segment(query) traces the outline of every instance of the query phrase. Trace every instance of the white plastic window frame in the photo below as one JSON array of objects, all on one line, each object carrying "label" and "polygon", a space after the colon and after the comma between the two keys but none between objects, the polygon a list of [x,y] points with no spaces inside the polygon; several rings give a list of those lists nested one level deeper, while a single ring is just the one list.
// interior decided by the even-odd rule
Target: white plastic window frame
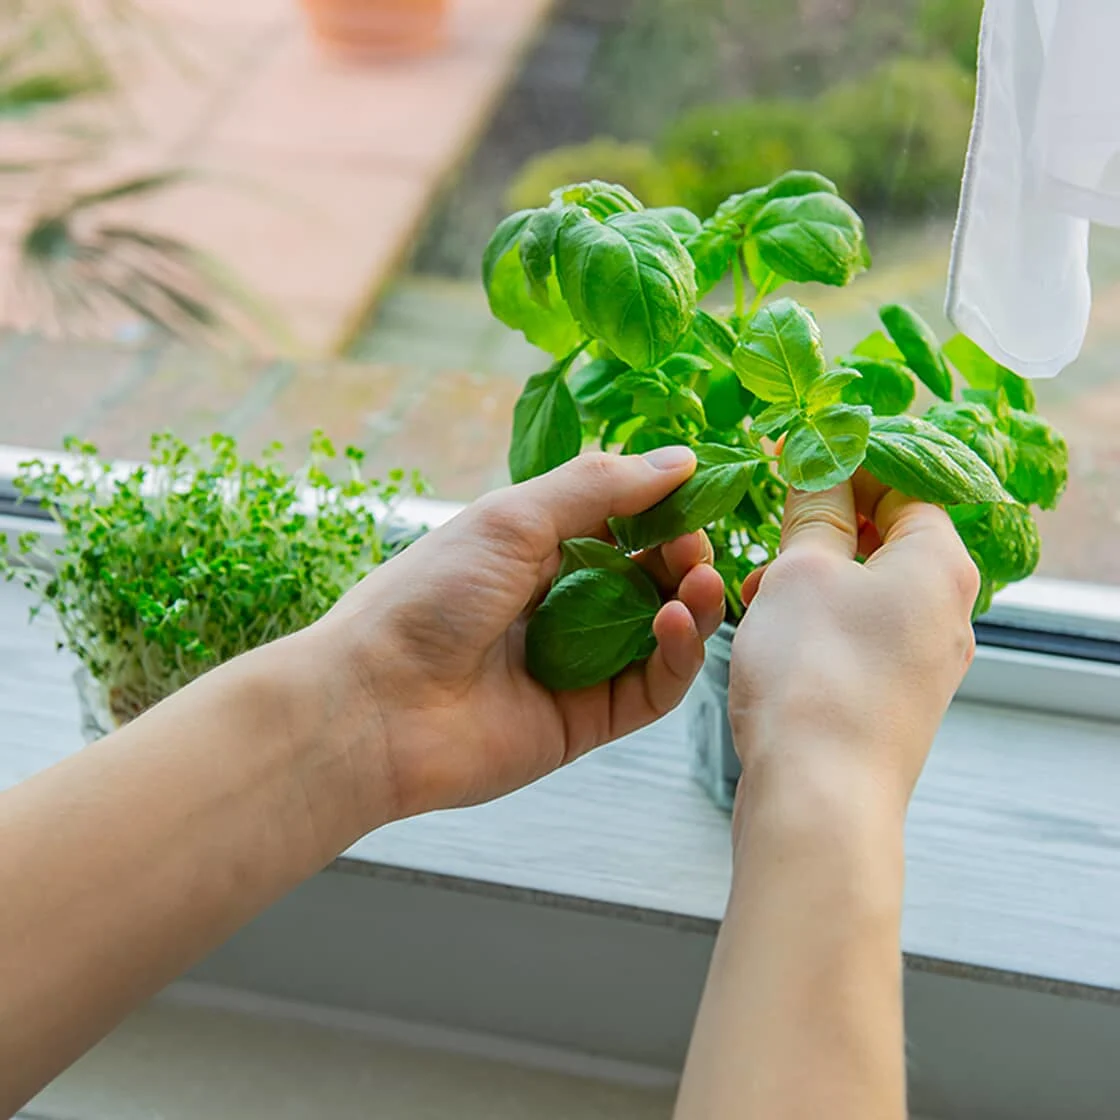
[{"label": "white plastic window frame", "polygon": [[[1001,632],[998,646],[984,641],[983,624],[976,659],[958,695],[960,699],[1098,719],[1120,720],[1120,587],[1078,583],[1034,577],[1000,593],[983,623]],[[406,523],[433,527],[450,519],[462,506],[455,503],[413,498],[400,502],[395,514]],[[64,464],[75,460],[66,454],[0,444],[0,494],[8,491],[21,463],[33,458]],[[54,522],[21,514],[10,506],[0,513],[0,535],[12,545],[20,533],[31,530],[51,536]],[[1042,650],[1026,638],[1042,636],[1089,639],[1090,649],[1075,656]],[[1108,658],[1092,656],[1092,643],[1108,652]],[[120,461],[120,468],[125,471],[136,464]],[[1024,635],[1020,646],[1015,635]]]}]

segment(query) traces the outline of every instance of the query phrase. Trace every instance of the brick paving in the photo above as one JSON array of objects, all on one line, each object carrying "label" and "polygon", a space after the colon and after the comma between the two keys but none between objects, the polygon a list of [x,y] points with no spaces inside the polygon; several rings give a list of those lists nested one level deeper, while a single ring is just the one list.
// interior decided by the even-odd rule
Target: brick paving
[{"label": "brick paving", "polygon": [[[113,209],[115,221],[169,233],[217,256],[285,322],[286,333],[261,345],[307,358],[340,352],[409,249],[436,193],[473,146],[549,6],[550,0],[451,0],[446,46],[420,57],[355,64],[331,60],[312,45],[296,0],[133,0],[143,18],[134,29],[114,25],[101,36],[123,87],[120,101],[74,109],[111,137],[95,161],[78,169],[74,186],[90,186],[171,167],[190,169],[191,179],[153,195],[123,201]],[[0,206],[0,292],[11,291],[15,242],[34,207],[39,183],[27,185],[27,195]],[[21,126],[8,123],[0,137],[6,158],[44,140],[44,128],[37,117]],[[34,325],[32,307],[8,297],[0,307],[0,324],[25,328]],[[106,323],[107,337],[122,324]]]}]

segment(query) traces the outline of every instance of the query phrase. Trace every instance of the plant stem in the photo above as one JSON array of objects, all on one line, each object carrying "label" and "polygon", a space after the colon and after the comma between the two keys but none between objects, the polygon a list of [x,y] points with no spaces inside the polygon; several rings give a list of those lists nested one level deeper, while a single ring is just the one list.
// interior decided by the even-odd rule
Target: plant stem
[{"label": "plant stem", "polygon": [[742,319],[745,308],[745,291],[744,268],[741,248],[738,248],[733,259],[733,274],[735,294],[735,317],[737,322]]},{"label": "plant stem", "polygon": [[769,271],[766,277],[757,292],[747,313],[748,319],[753,318],[760,308],[764,299],[774,290],[773,282],[775,278],[775,274]]}]

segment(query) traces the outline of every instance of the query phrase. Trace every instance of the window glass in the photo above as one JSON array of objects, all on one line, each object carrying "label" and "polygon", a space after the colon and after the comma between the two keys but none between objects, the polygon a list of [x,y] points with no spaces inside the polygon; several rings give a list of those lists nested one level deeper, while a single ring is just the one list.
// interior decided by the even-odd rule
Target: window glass
[{"label": "window glass", "polygon": [[[866,219],[875,268],[848,288],[799,287],[793,294],[817,313],[830,352],[837,356],[874,326],[881,301],[905,301],[946,331],[941,315],[950,236],[971,115],[980,0],[303,0],[100,0],[0,0],[0,444],[58,449],[68,433],[93,441],[112,456],[142,456],[152,432],[167,427],[188,439],[222,429],[253,450],[279,439],[301,453],[312,428],[366,449],[375,468],[420,467],[441,497],[465,500],[503,482],[511,411],[525,378],[548,360],[491,317],[479,277],[481,253],[497,221],[510,210],[543,204],[556,184],[593,178],[622,182],[649,205],[685,204],[704,217],[728,194],[755,186],[794,166],[829,175]],[[1071,439],[1071,480],[1059,512],[1043,515],[1042,575],[1098,583],[1120,583],[1120,458],[1113,436],[1120,414],[1115,362],[1120,310],[1120,235],[1100,230],[1094,236],[1095,313],[1085,356],[1058,380],[1036,386],[1041,410]]]}]

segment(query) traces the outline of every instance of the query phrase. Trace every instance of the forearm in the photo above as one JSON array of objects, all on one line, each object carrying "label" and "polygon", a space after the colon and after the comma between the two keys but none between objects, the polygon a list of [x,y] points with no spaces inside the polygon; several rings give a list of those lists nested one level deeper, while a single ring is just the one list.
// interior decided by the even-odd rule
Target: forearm
[{"label": "forearm", "polygon": [[306,649],[297,641],[270,647],[212,673],[117,733],[0,796],[0,1114],[6,1115],[79,1054],[140,1000],[153,993],[290,888],[319,869],[361,832],[378,823],[369,805],[355,806],[346,714],[322,710],[331,701],[322,689],[299,689]]},{"label": "forearm", "polygon": [[902,894],[902,814],[882,810],[880,792],[858,782],[825,790],[817,777],[785,776],[748,797],[736,837],[735,873],[727,915],[716,948],[679,1099],[677,1120],[728,1120],[759,1117],[782,1120],[828,1116],[834,1120],[899,1120],[906,1115],[899,932]]}]

